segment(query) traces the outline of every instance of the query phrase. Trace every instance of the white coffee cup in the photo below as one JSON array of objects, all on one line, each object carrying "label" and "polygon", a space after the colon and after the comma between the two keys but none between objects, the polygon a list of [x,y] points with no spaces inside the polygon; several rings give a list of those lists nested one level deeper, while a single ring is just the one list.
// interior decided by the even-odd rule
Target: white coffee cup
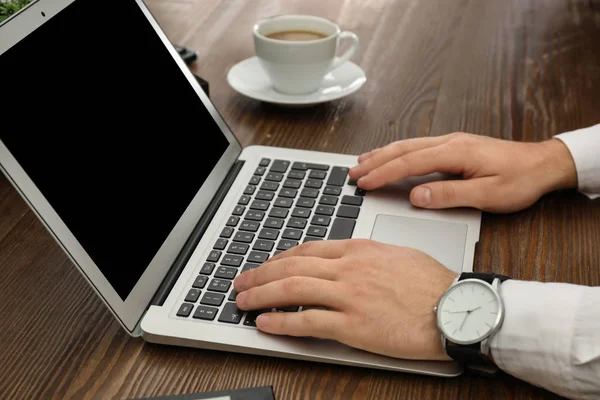
[{"label": "white coffee cup", "polygon": [[[339,26],[333,22],[321,17],[306,15],[283,15],[265,19],[254,25],[253,32],[255,51],[261,65],[270,79],[275,90],[288,94],[305,94],[314,92],[318,90],[324,78],[328,73],[349,60],[354,54],[357,49],[359,42],[357,35],[351,32],[341,30]],[[305,31],[319,33],[325,37],[312,40],[306,40],[298,41],[275,39],[266,36],[274,33],[287,31]],[[352,43],[343,55],[336,57],[341,39],[350,39]]]}]

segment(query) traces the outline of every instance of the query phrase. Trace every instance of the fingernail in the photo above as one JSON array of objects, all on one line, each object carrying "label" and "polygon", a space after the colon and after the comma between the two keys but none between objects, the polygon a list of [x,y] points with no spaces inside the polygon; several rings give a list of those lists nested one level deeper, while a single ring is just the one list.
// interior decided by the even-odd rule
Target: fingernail
[{"label": "fingernail", "polygon": [[257,317],[256,321],[258,328],[264,328],[268,327],[270,316],[267,314],[262,314]]},{"label": "fingernail", "polygon": [[243,293],[238,293],[236,297],[236,303],[238,306],[243,307],[246,305],[247,301],[247,293],[245,292],[241,292]]},{"label": "fingernail", "polygon": [[357,180],[357,184],[359,185],[363,184],[366,180],[367,176],[364,176],[362,177]]},{"label": "fingernail", "polygon": [[426,206],[430,204],[431,200],[431,193],[430,189],[426,187],[421,187],[423,188],[418,188],[415,190],[414,197],[414,201],[415,205],[420,206]]}]

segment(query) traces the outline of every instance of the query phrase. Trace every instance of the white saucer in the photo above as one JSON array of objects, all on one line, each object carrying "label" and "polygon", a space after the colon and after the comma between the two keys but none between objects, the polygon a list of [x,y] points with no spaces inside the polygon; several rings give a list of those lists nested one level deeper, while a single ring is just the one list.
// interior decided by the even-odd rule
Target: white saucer
[{"label": "white saucer", "polygon": [[233,66],[227,74],[227,80],[231,87],[241,94],[254,99],[266,102],[294,106],[306,106],[330,101],[341,98],[357,91],[366,81],[365,73],[359,66],[349,61],[327,74],[319,90],[313,93],[302,95],[292,95],[281,93],[273,89],[268,77],[260,65],[257,57],[251,57]]}]

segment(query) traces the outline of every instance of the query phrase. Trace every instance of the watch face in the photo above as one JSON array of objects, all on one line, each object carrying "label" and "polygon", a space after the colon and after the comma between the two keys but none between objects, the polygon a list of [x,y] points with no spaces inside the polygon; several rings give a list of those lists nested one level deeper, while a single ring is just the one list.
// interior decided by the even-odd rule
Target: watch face
[{"label": "watch face", "polygon": [[448,290],[441,299],[437,309],[437,323],[446,338],[457,344],[469,344],[481,341],[495,330],[502,320],[503,307],[500,298],[492,286],[480,280],[474,279],[467,279],[457,283]]}]

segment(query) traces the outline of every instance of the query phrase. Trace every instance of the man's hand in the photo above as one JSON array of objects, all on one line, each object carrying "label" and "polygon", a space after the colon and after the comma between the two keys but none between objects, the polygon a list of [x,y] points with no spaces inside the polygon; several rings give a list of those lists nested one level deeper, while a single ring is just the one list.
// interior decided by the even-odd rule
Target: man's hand
[{"label": "man's hand", "polygon": [[414,188],[410,195],[411,202],[417,207],[430,208],[472,207],[491,212],[512,212],[527,208],[549,191],[577,187],[577,176],[574,162],[567,147],[557,138],[537,143],[516,142],[463,133],[456,133],[443,136],[412,139],[395,142],[360,156],[358,165],[352,168],[349,173],[351,178],[356,180],[360,188],[371,190],[410,176],[420,176],[437,172],[461,176],[464,180],[452,180],[428,183]]},{"label": "man's hand", "polygon": [[445,290],[450,286],[456,275],[429,256],[417,250],[361,239],[308,242],[288,250],[269,260],[258,268],[245,272],[235,279],[234,286],[238,293],[236,301],[241,310],[253,310],[292,306],[321,306],[327,309],[313,309],[297,312],[277,312],[262,314],[257,319],[257,328],[271,334],[315,337],[335,340],[356,348],[397,358],[427,360],[448,360],[442,345],[433,310]]}]

